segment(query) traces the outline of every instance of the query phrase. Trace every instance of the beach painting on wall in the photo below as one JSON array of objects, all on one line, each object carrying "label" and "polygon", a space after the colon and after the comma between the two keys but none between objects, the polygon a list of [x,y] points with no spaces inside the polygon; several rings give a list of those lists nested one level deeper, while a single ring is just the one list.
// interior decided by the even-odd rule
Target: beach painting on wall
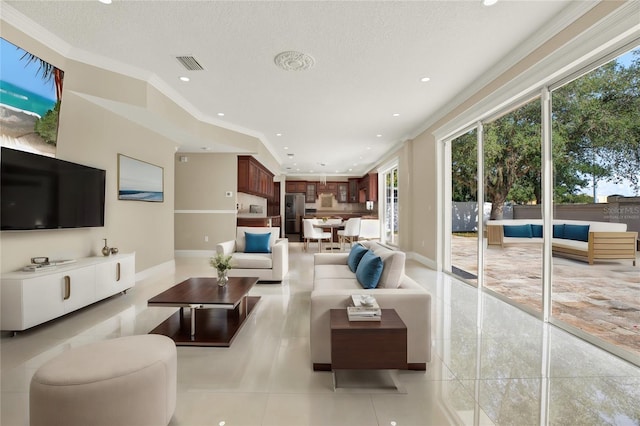
[{"label": "beach painting on wall", "polygon": [[122,154],[118,154],[118,200],[129,200],[153,202],[164,202],[163,187],[163,168],[149,163],[132,158]]},{"label": "beach painting on wall", "polygon": [[62,70],[0,37],[0,141],[2,146],[18,150],[55,157],[58,131],[58,118],[62,93],[62,86],[64,74]]}]

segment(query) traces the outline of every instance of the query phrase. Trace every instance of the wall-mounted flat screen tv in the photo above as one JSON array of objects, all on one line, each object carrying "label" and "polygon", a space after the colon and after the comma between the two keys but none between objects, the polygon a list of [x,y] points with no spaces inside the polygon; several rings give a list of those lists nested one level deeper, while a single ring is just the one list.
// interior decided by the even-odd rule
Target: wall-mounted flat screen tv
[{"label": "wall-mounted flat screen tv", "polygon": [[2,147],[0,155],[0,225],[2,231],[15,230],[60,229],[67,228],[100,227],[104,226],[105,195],[105,170],[99,169],[40,155]]}]

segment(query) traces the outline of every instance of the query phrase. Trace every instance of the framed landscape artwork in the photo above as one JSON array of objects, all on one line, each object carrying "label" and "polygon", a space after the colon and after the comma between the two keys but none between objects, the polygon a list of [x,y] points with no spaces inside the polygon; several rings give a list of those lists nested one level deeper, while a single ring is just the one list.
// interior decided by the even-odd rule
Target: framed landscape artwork
[{"label": "framed landscape artwork", "polygon": [[128,200],[154,202],[164,202],[163,185],[163,168],[149,163],[132,158],[122,154],[118,154],[118,200]]}]

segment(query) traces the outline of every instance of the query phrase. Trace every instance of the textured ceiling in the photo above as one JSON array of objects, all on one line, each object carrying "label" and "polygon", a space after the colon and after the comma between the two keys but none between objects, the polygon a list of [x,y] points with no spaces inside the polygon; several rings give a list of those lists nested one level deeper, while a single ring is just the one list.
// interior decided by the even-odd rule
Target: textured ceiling
[{"label": "textured ceiling", "polygon": [[[259,137],[281,163],[283,173],[291,175],[362,175],[397,144],[412,137],[463,92],[482,83],[520,57],[513,52],[533,49],[529,42],[543,33],[550,37],[558,21],[573,19],[594,2],[544,1],[502,1],[491,7],[483,7],[480,1],[337,2],[323,1],[258,1],[117,1],[108,6],[95,1],[5,1],[14,9],[67,44],[69,56],[129,73],[138,69],[171,88],[178,101],[200,119]],[[315,58],[315,67],[305,71],[284,71],[275,65],[274,56],[288,50],[303,52]],[[183,152],[200,152],[209,142],[213,151],[225,141],[204,141],[172,134]],[[194,55],[205,71],[186,71],[174,56]],[[186,84],[178,79],[184,74],[192,79]],[[430,82],[420,82],[421,77],[430,77]]]}]

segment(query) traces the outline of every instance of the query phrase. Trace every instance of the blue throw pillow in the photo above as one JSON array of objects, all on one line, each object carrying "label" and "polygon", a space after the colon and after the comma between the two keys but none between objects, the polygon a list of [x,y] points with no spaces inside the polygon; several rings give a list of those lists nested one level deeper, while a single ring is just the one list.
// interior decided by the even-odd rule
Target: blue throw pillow
[{"label": "blue throw pillow", "polygon": [[271,249],[269,244],[271,235],[271,233],[257,234],[245,232],[245,253],[270,253]]},{"label": "blue throw pillow", "polygon": [[564,224],[564,234],[563,238],[565,239],[588,242],[589,232],[589,225],[578,225]]},{"label": "blue throw pillow", "polygon": [[383,271],[383,263],[382,259],[371,251],[367,250],[357,267],[356,274],[357,281],[366,289],[372,289],[377,286]]},{"label": "blue throw pillow", "polygon": [[355,273],[360,262],[365,253],[369,250],[365,247],[360,244],[355,244],[352,248],[349,254],[347,262],[350,270]]},{"label": "blue throw pillow", "polygon": [[504,225],[503,227],[504,237],[511,237],[532,238],[532,232],[530,223],[525,225],[510,225],[512,226]]},{"label": "blue throw pillow", "polygon": [[553,238],[564,238],[564,232],[565,226],[564,224],[560,224],[558,225],[553,225]]},{"label": "blue throw pillow", "polygon": [[532,224],[531,227],[532,233],[532,237],[541,238],[543,237],[543,226],[541,225]]}]

